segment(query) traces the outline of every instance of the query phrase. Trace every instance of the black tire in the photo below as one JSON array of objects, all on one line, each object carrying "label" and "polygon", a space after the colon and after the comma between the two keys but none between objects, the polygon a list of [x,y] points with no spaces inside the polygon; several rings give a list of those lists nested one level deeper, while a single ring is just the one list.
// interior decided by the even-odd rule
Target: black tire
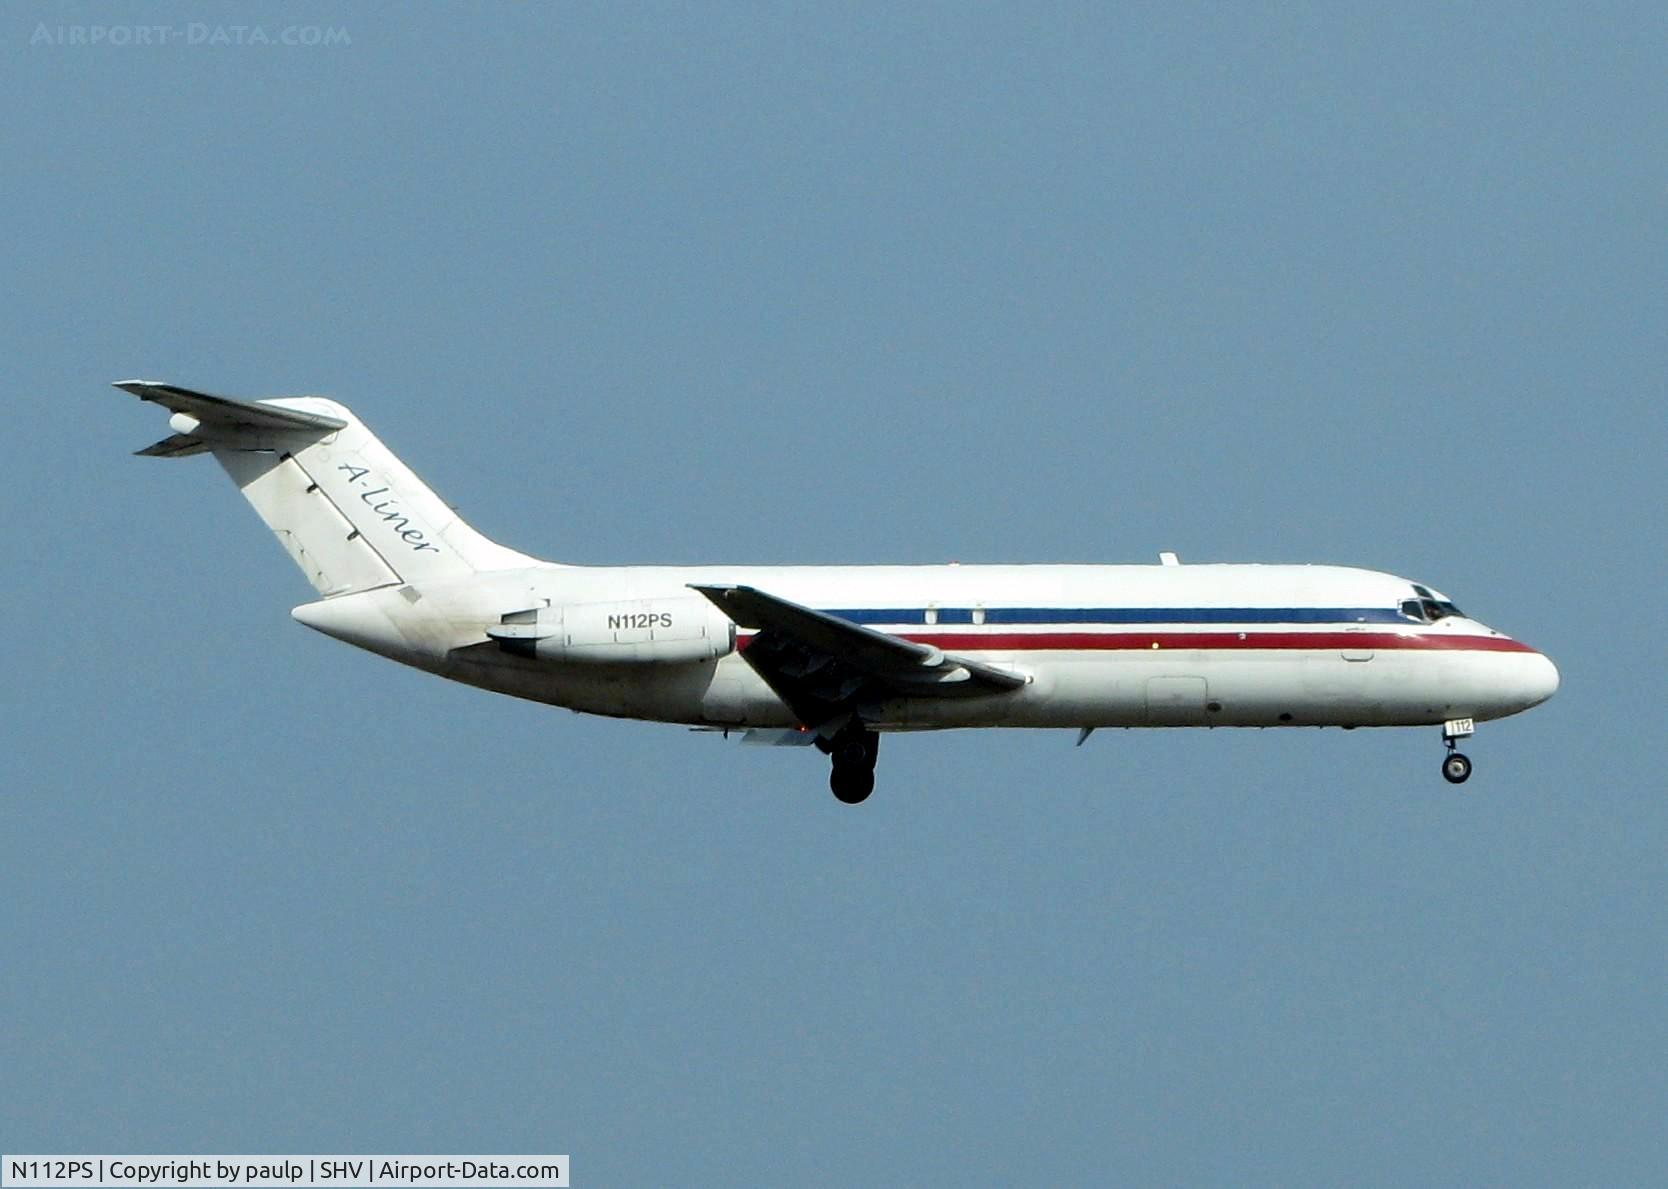
[{"label": "black tire", "polygon": [[875,777],[872,769],[835,764],[830,775],[830,788],[837,800],[845,804],[858,804],[864,801],[873,790]]},{"label": "black tire", "polygon": [[1468,757],[1458,752],[1452,752],[1445,758],[1442,768],[1442,773],[1445,780],[1452,784],[1462,784],[1470,777],[1472,769],[1472,764]]}]

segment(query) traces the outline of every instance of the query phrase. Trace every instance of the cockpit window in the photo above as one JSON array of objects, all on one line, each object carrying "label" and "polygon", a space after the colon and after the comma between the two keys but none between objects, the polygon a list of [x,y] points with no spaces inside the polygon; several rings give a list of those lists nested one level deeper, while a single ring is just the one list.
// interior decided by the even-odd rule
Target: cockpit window
[{"label": "cockpit window", "polygon": [[1463,617],[1462,613],[1453,602],[1426,597],[1425,598],[1404,600],[1400,605],[1400,610],[1403,616],[1415,622],[1432,623],[1448,617]]}]

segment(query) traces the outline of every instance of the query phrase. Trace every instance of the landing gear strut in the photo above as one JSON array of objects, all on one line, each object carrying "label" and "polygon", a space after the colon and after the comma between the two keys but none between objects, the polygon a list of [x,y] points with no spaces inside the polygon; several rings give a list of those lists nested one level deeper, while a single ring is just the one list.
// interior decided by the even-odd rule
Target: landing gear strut
[{"label": "landing gear strut", "polygon": [[879,735],[854,721],[834,736],[827,748],[832,760],[830,787],[836,798],[844,804],[857,804],[866,799],[874,789],[874,772],[878,756]]},{"label": "landing gear strut", "polygon": [[1443,762],[1442,773],[1445,780],[1452,784],[1463,784],[1471,775],[1472,763],[1467,756],[1457,751],[1456,744],[1459,738],[1470,736],[1474,731],[1474,724],[1471,718],[1446,721],[1443,726],[1443,738],[1448,753]]}]

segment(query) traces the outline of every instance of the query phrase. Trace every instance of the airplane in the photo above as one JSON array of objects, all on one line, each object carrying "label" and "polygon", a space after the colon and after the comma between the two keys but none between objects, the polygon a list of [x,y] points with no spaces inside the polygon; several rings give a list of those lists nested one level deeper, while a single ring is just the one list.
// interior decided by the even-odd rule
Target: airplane
[{"label": "airplane", "polygon": [[1473,765],[1456,747],[1479,723],[1522,712],[1552,697],[1560,675],[1546,655],[1466,615],[1434,588],[1383,572],[1329,565],[1184,564],[1167,551],[1156,565],[592,566],[549,563],[495,543],[471,528],[342,404],[318,396],[234,399],[137,379],[114,386],[169,411],[170,436],[136,453],[165,459],[212,453],[321,596],[292,610],[293,619],[322,633],[423,671],[504,694],[592,714],[673,723],[762,742],[811,744],[831,759],[830,788],[841,803],[858,804],[871,794],[882,733],[971,727],[1075,728],[1080,746],[1098,727],[1442,726],[1444,779],[1464,783]]}]

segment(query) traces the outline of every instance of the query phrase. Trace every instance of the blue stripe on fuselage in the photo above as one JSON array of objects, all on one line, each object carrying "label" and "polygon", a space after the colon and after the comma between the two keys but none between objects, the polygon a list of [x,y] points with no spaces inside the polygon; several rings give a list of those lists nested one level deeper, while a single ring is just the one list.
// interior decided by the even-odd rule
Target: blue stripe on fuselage
[{"label": "blue stripe on fuselage", "polygon": [[[1408,623],[1398,610],[1389,608],[1038,608],[990,607],[984,609],[984,625],[1153,624],[1316,624],[1358,623]],[[901,608],[897,609],[830,609],[825,613],[857,624],[925,624],[927,608]],[[973,625],[973,608],[937,607],[937,625]]]}]

